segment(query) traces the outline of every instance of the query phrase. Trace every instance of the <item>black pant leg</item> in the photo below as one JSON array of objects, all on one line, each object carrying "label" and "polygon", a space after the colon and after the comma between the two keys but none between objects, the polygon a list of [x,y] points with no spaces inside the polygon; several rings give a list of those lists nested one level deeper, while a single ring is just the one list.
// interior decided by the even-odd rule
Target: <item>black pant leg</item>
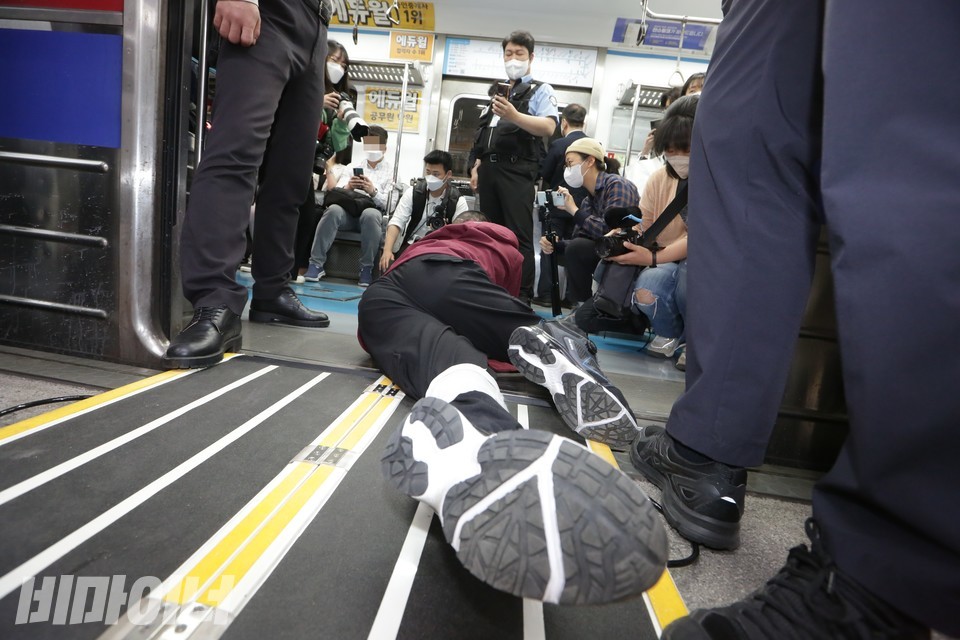
[{"label": "black pant leg", "polygon": [[488,357],[505,361],[509,336],[518,326],[537,324],[540,319],[531,309],[487,279],[486,274],[472,262],[452,262],[421,257],[403,264],[375,282],[365,291],[359,305],[358,322],[361,339],[377,365],[411,397],[420,398],[436,375],[456,364],[467,363],[486,368]]},{"label": "black pant leg", "polygon": [[[825,96],[822,174],[822,191],[831,247],[838,330],[851,431],[835,465],[815,488],[813,511],[822,528],[825,544],[840,568],[893,605],[952,637],[960,635],[960,513],[955,506],[960,489],[960,396],[955,391],[960,372],[960,200],[960,122],[957,117],[960,83],[944,81],[942,63],[960,57],[960,4],[923,0],[904,13],[863,0],[828,1],[824,46]],[[924,87],[923,99],[891,107],[905,86]],[[913,49],[891,46],[897,42],[929,43]],[[858,29],[857,46],[850,46],[850,29]]]},{"label": "black pant leg", "polygon": [[441,372],[456,364],[467,363],[486,368],[488,358],[465,338],[457,334],[452,327],[434,317],[417,303],[415,293],[419,287],[449,286],[449,283],[425,281],[422,267],[414,259],[373,282],[364,292],[358,306],[358,332],[364,346],[380,369],[408,395],[415,399],[422,398],[431,381]]},{"label": "black pant leg", "polygon": [[505,226],[516,234],[523,260],[520,294],[521,298],[532,297],[535,275],[533,224],[534,185],[538,170],[537,163],[521,161],[515,163],[483,161],[479,174],[480,206],[489,219]]},{"label": "black pant leg", "polygon": [[300,269],[308,266],[311,249],[316,230],[322,211],[316,205],[315,192],[311,185],[307,198],[299,208],[297,225],[294,246],[294,263],[291,272],[291,277]]},{"label": "black pant leg", "polygon": [[821,92],[820,50],[822,1],[814,0],[784,4],[773,0],[741,0],[735,2],[718,31],[717,45],[695,119],[691,153],[689,218],[686,391],[675,402],[666,430],[682,442],[718,460],[741,467],[761,464],[783,394],[811,282],[821,215],[816,169],[820,154]]},{"label": "black pant leg", "polygon": [[[181,236],[181,272],[184,295],[195,306],[227,305],[238,314],[242,312],[247,298],[246,288],[236,282],[236,269],[245,252],[245,235],[257,177],[284,88],[298,70],[290,61],[297,60],[305,69],[316,53],[314,44],[326,41],[325,29],[300,0],[287,0],[261,6],[261,35],[255,47],[243,47],[223,41],[218,61],[218,78],[212,128],[207,137],[201,162],[194,177]],[[277,258],[269,256],[278,230],[269,214],[258,217],[255,244],[264,243],[264,255],[258,255],[254,268],[276,270]],[[307,184],[296,175],[299,190],[294,208],[301,202]],[[279,235],[287,234],[288,252],[293,230],[281,229]],[[306,137],[315,136],[315,127]]]},{"label": "black pant leg", "polygon": [[595,249],[596,241],[586,238],[574,238],[566,243],[564,255],[567,277],[567,298],[574,303],[582,302],[592,297],[593,274],[599,262]]},{"label": "black pant leg", "polygon": [[264,174],[257,198],[256,225],[253,268],[254,285],[252,294],[254,298],[269,299],[276,297],[287,283],[294,264],[294,247],[300,207],[303,203],[304,193],[310,188],[316,143],[316,134],[322,115],[327,44],[324,26],[316,22],[318,39],[285,87],[277,112],[266,153]]}]

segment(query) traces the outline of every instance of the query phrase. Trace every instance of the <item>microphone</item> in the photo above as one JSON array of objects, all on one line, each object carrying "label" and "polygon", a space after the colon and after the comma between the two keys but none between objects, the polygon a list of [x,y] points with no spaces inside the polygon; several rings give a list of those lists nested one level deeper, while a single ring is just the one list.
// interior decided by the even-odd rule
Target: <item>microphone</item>
[{"label": "microphone", "polygon": [[604,221],[609,228],[627,228],[642,222],[642,214],[639,208],[634,205],[629,207],[611,207],[605,211],[603,217]]}]

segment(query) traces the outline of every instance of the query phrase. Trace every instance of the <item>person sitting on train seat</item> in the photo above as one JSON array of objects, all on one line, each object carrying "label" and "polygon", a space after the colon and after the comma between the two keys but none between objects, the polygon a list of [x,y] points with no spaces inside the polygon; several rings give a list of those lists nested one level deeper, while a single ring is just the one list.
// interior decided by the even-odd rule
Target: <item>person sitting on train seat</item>
[{"label": "person sitting on train seat", "polygon": [[[522,259],[514,233],[471,210],[412,245],[364,293],[358,308],[359,339],[378,366],[407,394],[418,400],[402,426],[390,437],[381,462],[387,483],[437,510],[447,539],[466,568],[486,583],[517,596],[567,604],[599,603],[636,595],[655,582],[665,567],[666,542],[659,522],[637,484],[577,442],[545,431],[525,430],[507,408],[497,383],[487,370],[488,359],[511,360],[527,378],[547,387],[564,422],[581,436],[623,447],[637,433],[634,418],[623,396],[600,371],[592,343],[575,328],[556,321],[543,321],[518,297]],[[502,525],[514,532],[504,536]]]},{"label": "person sitting on train seat", "polygon": [[[361,252],[359,268],[359,285],[366,288],[373,280],[373,272],[382,237],[383,220],[393,182],[392,165],[384,158],[387,142],[387,131],[380,126],[370,126],[368,135],[363,138],[365,159],[350,165],[337,186],[348,194],[354,192],[367,197],[362,209],[354,216],[340,204],[328,204],[317,227],[311,252],[309,266],[304,276],[307,281],[317,282],[326,275],[324,268],[328,253],[340,230],[361,232]],[[327,204],[337,191],[331,191],[324,197]]]},{"label": "person sitting on train seat", "polygon": [[424,157],[424,177],[411,189],[407,189],[401,197],[387,225],[384,246],[379,265],[382,272],[386,271],[391,263],[406,247],[422,238],[428,233],[449,223],[459,214],[468,209],[468,202],[450,182],[452,178],[453,158],[447,151],[433,150]]},{"label": "person sitting on train seat", "polygon": [[355,112],[351,106],[357,102],[357,91],[350,81],[350,59],[347,51],[341,43],[333,39],[327,41],[328,51],[325,68],[325,87],[323,99],[324,105],[321,122],[317,135],[317,143],[314,160],[314,181],[305,200],[300,209],[295,245],[295,272],[298,282],[303,282],[303,276],[309,265],[310,252],[322,209],[317,203],[317,191],[324,191],[335,188],[342,172],[337,171],[333,177],[328,176],[327,167],[335,161],[339,170],[352,161],[352,140],[362,140],[362,135],[369,131],[366,123],[352,116]]},{"label": "person sitting on train seat", "polygon": [[544,140],[555,133],[559,119],[556,95],[550,84],[534,81],[531,69],[534,58],[535,40],[528,31],[514,31],[502,41],[504,68],[509,81],[492,84],[490,92],[491,102],[481,114],[469,160],[472,189],[478,194],[480,207],[489,214],[492,221],[507,226],[517,235],[521,252],[524,258],[520,295],[528,303],[533,296],[535,269],[533,210],[535,186],[540,163],[545,153]]},{"label": "person sitting on train seat", "polygon": [[[163,359],[167,367],[204,367],[221,361],[225,352],[241,348],[241,316],[251,291],[236,279],[246,240],[243,230],[248,226],[260,165],[268,166],[258,194],[260,216],[254,235],[253,283],[249,319],[253,322],[276,322],[305,327],[328,327],[328,316],[305,307],[288,284],[294,260],[293,247],[299,208],[309,185],[317,128],[321,119],[327,27],[333,12],[329,0],[319,0],[313,13],[297,2],[269,2],[261,9],[256,2],[217,1],[213,23],[223,40],[218,54],[216,92],[211,126],[192,182],[180,238],[180,272],[183,294],[195,309],[191,322],[170,342]],[[270,36],[259,39],[261,32]]]},{"label": "person sitting on train seat", "polygon": [[[579,206],[588,193],[584,187],[572,188],[563,179],[566,151],[572,142],[588,136],[584,131],[587,109],[579,104],[571,103],[564,108],[560,116],[560,131],[562,136],[551,143],[540,166],[540,176],[544,189],[555,191],[561,187],[567,188],[573,197],[576,205]],[[548,231],[563,239],[569,239],[573,229],[573,220],[565,213],[558,211],[551,198],[547,198],[545,204],[547,217],[542,221],[545,235]],[[540,274],[533,303],[543,306],[551,307],[552,271],[551,263],[557,256],[540,251]]]},{"label": "person sitting on train seat", "polygon": [[599,261],[595,248],[596,241],[610,230],[602,217],[605,211],[613,207],[630,207],[639,205],[639,194],[634,184],[616,173],[618,166],[609,161],[602,145],[593,138],[582,138],[569,145],[565,158],[565,180],[569,186],[586,188],[588,194],[578,206],[569,191],[561,187],[557,190],[565,195],[564,206],[557,211],[570,215],[575,223],[571,239],[558,241],[555,246],[546,236],[540,239],[541,251],[551,255],[555,250],[564,254],[567,274],[567,297],[571,302],[581,303],[592,296],[592,275]]},{"label": "person sitting on train seat", "polygon": [[[632,312],[645,315],[655,336],[645,348],[646,353],[670,359],[677,353],[683,343],[686,309],[686,274],[687,240],[686,207],[657,235],[657,243],[660,248],[655,255],[650,250],[628,242],[624,243],[628,253],[610,258],[611,263],[646,267],[638,275],[633,296]],[[642,222],[633,228],[638,231],[649,228],[676,196],[680,183],[688,178],[689,153],[692,130],[699,94],[679,98],[669,107],[657,131],[654,148],[656,154],[665,156],[667,164],[652,175],[644,190],[640,203]],[[576,322],[579,327],[589,333],[596,324],[596,313],[592,298],[577,310]],[[628,317],[619,330],[626,331],[638,324]],[[612,330],[608,323],[604,330]]]}]

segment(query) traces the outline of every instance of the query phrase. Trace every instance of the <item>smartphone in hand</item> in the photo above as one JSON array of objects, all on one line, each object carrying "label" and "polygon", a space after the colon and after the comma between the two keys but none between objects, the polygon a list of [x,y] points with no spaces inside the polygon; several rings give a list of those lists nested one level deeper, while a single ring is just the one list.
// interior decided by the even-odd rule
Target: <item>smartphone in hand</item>
[{"label": "smartphone in hand", "polygon": [[360,177],[364,175],[364,170],[360,167],[357,167],[353,168],[353,175],[357,177]]}]

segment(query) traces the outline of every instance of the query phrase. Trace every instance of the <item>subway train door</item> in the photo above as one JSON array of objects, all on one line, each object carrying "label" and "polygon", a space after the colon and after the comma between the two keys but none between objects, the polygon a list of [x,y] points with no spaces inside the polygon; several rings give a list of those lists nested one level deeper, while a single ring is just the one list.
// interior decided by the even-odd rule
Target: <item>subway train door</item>
[{"label": "subway train door", "polygon": [[[438,118],[436,139],[438,147],[447,149],[453,157],[454,163],[453,173],[456,178],[469,180],[468,156],[472,147],[481,112],[489,102],[488,90],[492,81],[472,79],[444,78],[441,85],[440,108]],[[575,102],[588,106],[591,98],[590,91],[585,89],[573,89],[554,86],[560,108],[571,102]]]},{"label": "subway train door", "polygon": [[16,0],[0,0],[0,84],[4,91],[0,106],[0,344],[150,367],[159,365],[167,335],[179,327],[182,306],[176,264],[175,230],[184,206],[187,170],[189,89],[194,8],[202,0]]}]

